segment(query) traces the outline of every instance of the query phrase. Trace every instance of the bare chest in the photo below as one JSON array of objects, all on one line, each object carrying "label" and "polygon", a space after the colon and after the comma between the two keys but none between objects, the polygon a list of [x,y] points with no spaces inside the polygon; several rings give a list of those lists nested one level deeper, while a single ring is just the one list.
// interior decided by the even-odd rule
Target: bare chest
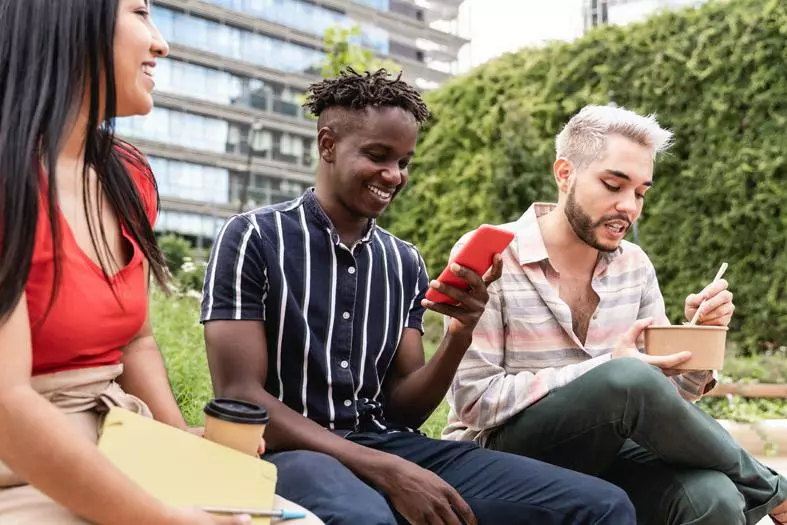
[{"label": "bare chest", "polygon": [[589,279],[565,277],[561,277],[560,282],[560,298],[566,303],[570,310],[572,315],[572,327],[575,334],[582,343],[585,343],[590,321],[599,303],[599,297],[593,289]]}]

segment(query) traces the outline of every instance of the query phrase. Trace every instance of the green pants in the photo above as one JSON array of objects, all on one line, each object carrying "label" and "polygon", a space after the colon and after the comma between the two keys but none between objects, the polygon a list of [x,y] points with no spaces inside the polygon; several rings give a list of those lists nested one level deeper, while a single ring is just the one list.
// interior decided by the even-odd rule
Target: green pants
[{"label": "green pants", "polygon": [[489,448],[526,456],[606,479],[625,490],[634,504],[640,525],[754,525],[787,497],[787,480],[760,463],[738,445],[716,421],[692,404],[682,399],[674,386],[660,371],[634,358],[612,360],[551,393],[513,418],[490,436],[487,444]]}]

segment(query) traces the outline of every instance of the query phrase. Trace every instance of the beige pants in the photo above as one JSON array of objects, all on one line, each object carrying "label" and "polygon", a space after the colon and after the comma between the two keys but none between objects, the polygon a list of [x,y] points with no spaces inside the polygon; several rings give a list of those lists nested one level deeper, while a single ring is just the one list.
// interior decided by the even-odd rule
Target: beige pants
[{"label": "beige pants", "polygon": [[[150,417],[150,411],[141,400],[124,392],[114,380],[122,373],[122,365],[111,366],[61,372],[33,377],[32,382],[33,388],[65,413],[70,423],[91,441],[96,442],[103,418],[110,407],[117,406]],[[49,525],[86,525],[90,523],[73,514],[14,474],[7,466],[0,462],[0,525],[44,524]],[[300,520],[288,520],[286,525],[319,525],[323,522],[312,514],[293,503],[276,496],[275,507],[306,512],[307,518]]]}]

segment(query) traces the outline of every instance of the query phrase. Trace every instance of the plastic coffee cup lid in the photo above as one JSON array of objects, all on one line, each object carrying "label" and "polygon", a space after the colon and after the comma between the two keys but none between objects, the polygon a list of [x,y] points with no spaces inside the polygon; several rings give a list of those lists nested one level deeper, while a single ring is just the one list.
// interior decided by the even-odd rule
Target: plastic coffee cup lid
[{"label": "plastic coffee cup lid", "polygon": [[204,413],[212,417],[229,422],[245,424],[267,424],[269,420],[269,416],[265,408],[256,404],[244,401],[227,398],[217,398],[210,401],[204,409]]}]

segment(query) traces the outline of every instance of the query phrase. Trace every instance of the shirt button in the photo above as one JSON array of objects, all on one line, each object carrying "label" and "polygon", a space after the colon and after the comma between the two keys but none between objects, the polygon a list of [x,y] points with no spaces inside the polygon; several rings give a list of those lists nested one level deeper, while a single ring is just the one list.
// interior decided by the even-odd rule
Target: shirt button
[{"label": "shirt button", "polygon": [[350,313],[348,312],[344,312],[342,315],[343,319],[347,320],[348,319],[350,318]]},{"label": "shirt button", "polygon": [[352,401],[348,399],[344,401],[344,406],[346,407],[350,407],[352,405]]},{"label": "shirt button", "polygon": [[347,369],[349,365],[348,361],[344,360],[340,362],[340,364],[341,368],[346,369]]},{"label": "shirt button", "polygon": [[355,267],[349,267],[348,269],[348,273],[352,275],[352,273],[353,275],[356,271]]}]

